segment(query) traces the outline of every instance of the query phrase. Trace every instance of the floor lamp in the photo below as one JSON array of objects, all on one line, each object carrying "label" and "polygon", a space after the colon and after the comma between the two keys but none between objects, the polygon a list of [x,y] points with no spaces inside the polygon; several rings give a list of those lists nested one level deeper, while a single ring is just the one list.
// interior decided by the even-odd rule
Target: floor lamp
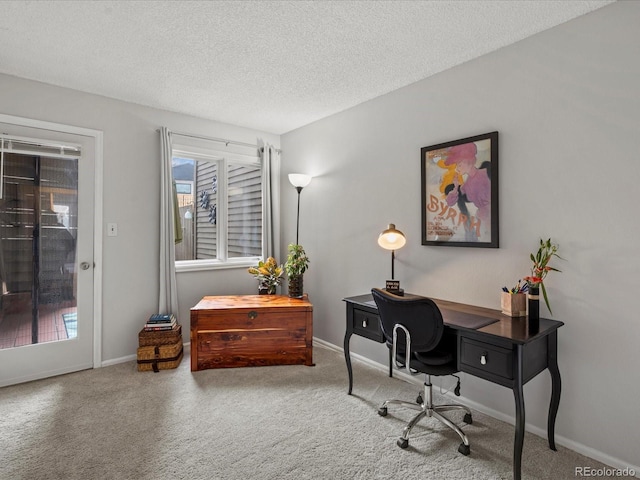
[{"label": "floor lamp", "polygon": [[308,175],[292,173],[287,176],[290,182],[296,189],[298,194],[297,211],[296,234],[296,245],[300,244],[299,243],[299,229],[300,207],[300,194],[303,188],[307,186],[311,182],[312,177]]}]

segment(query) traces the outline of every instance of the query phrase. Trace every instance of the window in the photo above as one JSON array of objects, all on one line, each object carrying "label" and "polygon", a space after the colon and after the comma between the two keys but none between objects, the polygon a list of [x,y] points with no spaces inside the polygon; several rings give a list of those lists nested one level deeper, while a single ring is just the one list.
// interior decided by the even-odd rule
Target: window
[{"label": "window", "polygon": [[177,194],[191,194],[192,192],[193,186],[193,182],[190,182],[176,181],[176,186]]},{"label": "window", "polygon": [[172,169],[176,190],[183,240],[175,244],[176,270],[181,271],[217,267],[242,266],[255,263],[262,255],[263,236],[262,221],[263,200],[262,187],[262,171],[259,157],[253,155],[231,154],[210,149],[173,145]]}]

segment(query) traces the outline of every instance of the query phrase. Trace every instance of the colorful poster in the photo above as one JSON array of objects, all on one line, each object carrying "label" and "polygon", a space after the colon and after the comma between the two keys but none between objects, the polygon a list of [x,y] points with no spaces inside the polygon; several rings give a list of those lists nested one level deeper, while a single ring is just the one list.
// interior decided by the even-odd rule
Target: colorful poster
[{"label": "colorful poster", "polygon": [[421,152],[422,172],[422,215],[423,245],[430,245],[468,246],[498,248],[498,131],[486,134],[422,148]]}]

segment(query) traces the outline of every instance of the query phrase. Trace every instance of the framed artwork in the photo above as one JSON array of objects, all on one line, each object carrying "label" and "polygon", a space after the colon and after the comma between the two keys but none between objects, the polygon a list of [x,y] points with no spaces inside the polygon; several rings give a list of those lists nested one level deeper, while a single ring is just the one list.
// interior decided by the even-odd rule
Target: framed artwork
[{"label": "framed artwork", "polygon": [[421,148],[422,216],[422,245],[499,248],[498,207],[498,131],[484,134]]}]

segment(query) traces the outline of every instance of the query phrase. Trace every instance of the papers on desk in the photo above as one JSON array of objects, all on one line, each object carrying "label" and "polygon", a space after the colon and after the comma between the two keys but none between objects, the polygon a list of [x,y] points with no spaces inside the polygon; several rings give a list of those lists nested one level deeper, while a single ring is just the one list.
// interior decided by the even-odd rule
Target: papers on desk
[{"label": "papers on desk", "polygon": [[496,318],[484,317],[479,315],[442,308],[440,309],[443,316],[444,323],[447,324],[469,329],[478,329],[498,321]]}]

